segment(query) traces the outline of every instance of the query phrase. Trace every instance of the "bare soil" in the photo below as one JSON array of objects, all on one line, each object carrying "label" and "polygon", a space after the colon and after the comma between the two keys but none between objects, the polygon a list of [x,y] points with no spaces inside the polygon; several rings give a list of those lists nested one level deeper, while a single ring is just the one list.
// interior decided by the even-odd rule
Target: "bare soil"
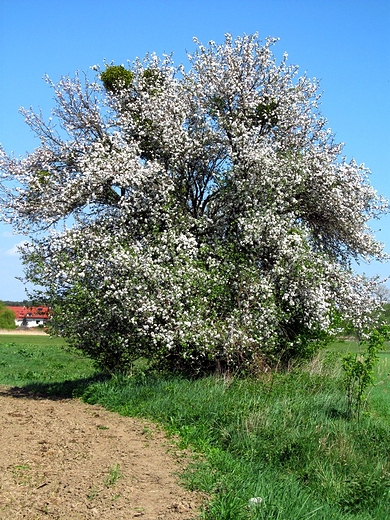
[{"label": "bare soil", "polygon": [[95,405],[88,405],[74,399],[52,399],[26,394],[22,390],[0,387],[0,519],[9,520],[23,519],[34,520],[52,519],[59,520],[77,520],[99,519],[110,520],[141,518],[147,520],[192,520],[198,517],[202,500],[200,495],[187,491],[179,485],[178,474],[188,460],[172,439],[168,439],[160,429],[148,422],[120,416]]}]

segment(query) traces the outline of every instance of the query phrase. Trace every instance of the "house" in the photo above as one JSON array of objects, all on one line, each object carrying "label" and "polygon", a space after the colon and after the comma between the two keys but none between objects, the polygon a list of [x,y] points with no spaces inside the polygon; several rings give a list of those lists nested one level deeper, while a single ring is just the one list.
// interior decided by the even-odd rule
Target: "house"
[{"label": "house", "polygon": [[20,306],[6,306],[10,309],[15,313],[15,322],[16,326],[30,327],[34,327],[43,326],[47,323],[50,318],[50,311],[49,307],[45,306],[32,307]]}]

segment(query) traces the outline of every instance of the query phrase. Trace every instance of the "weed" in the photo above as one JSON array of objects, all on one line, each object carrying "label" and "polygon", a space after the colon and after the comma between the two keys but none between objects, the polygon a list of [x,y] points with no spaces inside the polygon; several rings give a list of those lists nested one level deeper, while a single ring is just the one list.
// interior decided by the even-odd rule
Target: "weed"
[{"label": "weed", "polygon": [[97,486],[93,486],[90,491],[87,495],[87,499],[89,500],[93,500],[94,499],[98,496],[100,492]]},{"label": "weed", "polygon": [[383,347],[385,341],[389,336],[389,327],[385,326],[379,329],[373,330],[367,340],[362,342],[362,345],[367,345],[366,353],[358,354],[351,353],[343,357],[342,364],[345,374],[345,382],[348,411],[349,415],[355,415],[359,418],[361,413],[365,406],[368,389],[374,385],[374,369],[379,359],[378,351]]},{"label": "weed", "polygon": [[30,464],[25,464],[21,465],[16,465],[15,468],[17,470],[24,470],[28,469],[27,470],[31,469],[29,465]]},{"label": "weed", "polygon": [[[123,476],[121,472],[118,464],[116,464],[111,468],[109,470],[109,474],[104,480],[104,486],[108,488],[115,485],[119,479]],[[94,500],[100,493],[103,490],[94,484],[87,495],[87,500]],[[117,494],[111,499],[114,501],[121,496]]]},{"label": "weed", "polygon": [[108,487],[115,485],[119,479],[123,476],[121,472],[118,464],[116,464],[111,468],[110,468],[108,477],[105,480],[105,486]]},{"label": "weed", "polygon": [[26,464],[22,464],[14,466],[13,470],[12,470],[15,481],[19,484],[25,485],[29,485],[31,482],[32,478],[30,472],[31,468],[29,464],[25,463]]},{"label": "weed", "polygon": [[142,433],[148,440],[152,439],[153,437],[152,431],[149,426],[145,425],[143,428]]}]

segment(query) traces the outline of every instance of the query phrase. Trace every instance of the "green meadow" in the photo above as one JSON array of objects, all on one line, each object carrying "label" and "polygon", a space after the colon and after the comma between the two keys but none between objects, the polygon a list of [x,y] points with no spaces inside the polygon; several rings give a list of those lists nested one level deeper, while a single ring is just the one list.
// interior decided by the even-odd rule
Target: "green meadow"
[{"label": "green meadow", "polygon": [[126,416],[146,417],[163,425],[169,434],[178,435],[181,448],[190,447],[194,455],[186,472],[181,476],[186,487],[206,492],[210,499],[199,517],[209,520],[273,519],[370,520],[388,520],[390,516],[390,366],[390,352],[387,345],[380,355],[375,382],[363,412],[359,418],[348,416],[340,357],[348,352],[358,351],[358,344],[350,341],[337,343],[310,362],[285,373],[265,374],[258,379],[231,377],[207,377],[193,380],[149,372],[142,366],[135,367],[133,374],[108,377],[96,373],[91,362],[73,351],[66,349],[62,340],[44,336],[24,337],[9,335],[0,337],[0,384],[22,387],[29,391],[55,397],[80,397],[87,402],[100,404],[111,410]]},{"label": "green meadow", "polygon": [[95,370],[91,361],[83,356],[66,348],[66,344],[62,338],[52,338],[47,335],[33,335],[29,336],[6,334],[8,335],[0,335],[0,384],[23,387],[31,385],[38,390],[41,385],[44,392],[49,393],[66,392],[95,376]]}]

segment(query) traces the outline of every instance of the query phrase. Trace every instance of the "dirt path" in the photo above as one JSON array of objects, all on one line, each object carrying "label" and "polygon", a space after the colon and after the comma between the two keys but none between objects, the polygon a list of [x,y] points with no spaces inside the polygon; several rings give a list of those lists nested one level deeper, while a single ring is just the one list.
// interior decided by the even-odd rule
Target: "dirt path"
[{"label": "dirt path", "polygon": [[47,333],[45,330],[37,328],[20,328],[22,329],[19,328],[15,329],[10,329],[12,330],[4,329],[0,329],[0,335],[15,335],[13,334],[20,335],[47,335]]},{"label": "dirt path", "polygon": [[87,405],[77,400],[52,400],[30,396],[1,386],[0,398],[0,519],[9,520],[19,519],[38,520],[48,519],[63,520],[78,520],[98,519],[111,520],[139,518],[147,520],[191,520],[197,518],[201,501],[199,496],[180,487],[175,474],[183,463],[183,456],[169,439],[153,425],[109,412],[97,406]]}]

